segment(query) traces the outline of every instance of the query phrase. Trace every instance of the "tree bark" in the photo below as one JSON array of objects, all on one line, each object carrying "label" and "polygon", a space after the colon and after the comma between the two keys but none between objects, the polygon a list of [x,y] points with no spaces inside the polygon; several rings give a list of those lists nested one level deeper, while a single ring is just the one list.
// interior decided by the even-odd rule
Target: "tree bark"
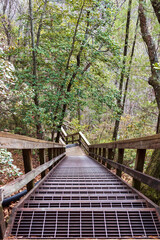
[{"label": "tree bark", "polygon": [[160,1],[158,0],[150,0],[153,8],[155,12],[157,18],[160,24]]},{"label": "tree bark", "polygon": [[[160,120],[160,70],[156,70],[154,67],[154,63],[158,63],[158,56],[156,46],[154,41],[149,31],[149,27],[148,24],[143,5],[145,1],[141,0],[139,2],[139,10],[140,26],[143,40],[147,46],[148,54],[150,62],[151,70],[151,75],[148,82],[153,87],[155,94],[157,105],[159,112],[157,124],[157,133],[160,133],[159,118]],[[155,150],[152,155],[151,159],[149,163],[145,173],[160,179],[160,160],[159,162],[160,156],[160,150]],[[158,205],[160,202],[160,197],[159,193],[152,189],[146,186],[142,186],[142,190],[147,196],[153,200],[155,200]],[[159,4],[158,4],[156,9],[156,5],[154,5],[155,11],[155,12],[159,11]],[[156,2],[158,3],[158,1],[151,1],[152,5]]]},{"label": "tree bark", "polygon": [[[155,62],[156,63],[159,63],[158,59],[158,55],[155,43],[149,31],[149,29],[146,16],[145,15],[143,4],[143,1],[140,0],[139,9],[140,26],[141,28],[142,37],[146,45],[148,50],[148,54],[150,62],[151,70],[151,75],[148,82],[153,87],[157,104],[159,112],[160,115],[160,70],[156,70],[154,67]],[[160,128],[158,125],[157,127],[157,133],[159,133],[160,132]],[[159,121],[158,122],[159,124]]]},{"label": "tree bark", "polygon": [[[37,89],[37,61],[35,47],[39,47],[40,35],[42,27],[43,18],[47,3],[47,0],[45,0],[42,13],[40,19],[40,21],[37,34],[37,40],[35,45],[34,27],[33,16],[32,4],[32,0],[29,0],[29,10],[30,20],[31,36],[32,52],[33,70],[33,77],[34,83],[33,81],[34,92],[35,94],[33,99],[35,104],[37,108],[38,111],[39,107],[39,95]],[[42,139],[44,138],[44,135],[41,122],[40,119],[39,113],[35,115],[36,126],[36,130],[37,138]]]},{"label": "tree bark", "polygon": [[121,74],[119,85],[119,95],[120,95],[118,99],[117,100],[117,105],[120,110],[120,112],[117,117],[114,128],[112,140],[116,141],[117,139],[118,132],[119,130],[120,120],[123,113],[122,104],[122,97],[123,85],[126,69],[126,60],[128,49],[128,42],[129,34],[130,20],[131,10],[132,0],[129,0],[128,6],[127,17],[126,25],[125,42],[123,54],[123,58]]}]

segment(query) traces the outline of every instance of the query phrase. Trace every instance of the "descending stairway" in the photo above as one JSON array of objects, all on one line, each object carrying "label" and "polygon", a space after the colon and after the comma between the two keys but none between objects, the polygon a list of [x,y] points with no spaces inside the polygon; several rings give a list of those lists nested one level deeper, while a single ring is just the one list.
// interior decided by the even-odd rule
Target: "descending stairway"
[{"label": "descending stairway", "polygon": [[30,239],[39,239],[43,238],[47,239],[88,238],[101,238],[105,239],[120,238],[160,238],[160,223],[155,209],[150,207],[146,201],[131,188],[116,176],[92,159],[86,156],[68,156],[63,159],[39,184],[18,206],[14,214],[8,233],[11,238]]}]

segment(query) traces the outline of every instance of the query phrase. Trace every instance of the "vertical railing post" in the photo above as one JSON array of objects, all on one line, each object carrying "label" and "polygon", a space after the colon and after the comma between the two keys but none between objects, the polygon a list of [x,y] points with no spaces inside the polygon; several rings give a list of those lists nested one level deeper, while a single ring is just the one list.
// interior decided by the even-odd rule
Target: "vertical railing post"
[{"label": "vertical railing post", "polygon": [[65,147],[61,148],[63,149],[62,152],[63,153],[65,153]]},{"label": "vertical railing post", "polygon": [[94,158],[95,149],[93,147],[92,149],[92,153],[91,157]]},{"label": "vertical railing post", "polygon": [[[32,170],[32,162],[31,153],[31,149],[23,149],[22,151],[23,157],[24,167],[25,173],[27,173]],[[27,191],[30,191],[34,186],[34,180],[31,180],[27,185]]]},{"label": "vertical railing post", "polygon": [[68,143],[68,137],[66,135],[66,146]]},{"label": "vertical railing post", "polygon": [[[44,164],[46,160],[45,159],[45,149],[39,149],[39,153],[40,165]],[[43,171],[41,174],[41,178],[42,178],[46,175],[46,171]]]},{"label": "vertical railing post", "polygon": [[90,157],[94,157],[93,154],[93,150],[94,148],[89,147],[89,155]]},{"label": "vertical railing post", "polygon": [[[108,149],[108,159],[113,160],[114,156],[114,152],[113,149]],[[107,163],[107,168],[110,169],[111,169],[111,165]]]},{"label": "vertical railing post", "polygon": [[55,148],[55,157],[59,156],[58,155],[58,148]]},{"label": "vertical railing post", "polygon": [[[136,159],[135,166],[135,170],[142,172],[143,172],[144,165],[145,159],[146,149],[137,149]],[[137,189],[138,190],[140,190],[141,182],[133,178],[133,187]]]},{"label": "vertical railing post", "polygon": [[91,157],[94,158],[94,148],[91,148]]},{"label": "vertical railing post", "polygon": [[[48,148],[48,161],[50,161],[53,157],[53,152],[52,148]],[[49,167],[49,171],[52,169],[53,165]]]},{"label": "vertical railing post", "polygon": [[5,222],[4,219],[3,209],[2,205],[3,199],[3,195],[2,191],[4,190],[0,189],[0,239],[3,239],[5,234],[6,228]]},{"label": "vertical railing post", "polygon": [[57,156],[61,155],[60,154],[60,148],[57,148]]},{"label": "vertical railing post", "polygon": [[97,160],[97,152],[98,150],[96,146],[95,150],[95,154],[96,154],[94,158]]},{"label": "vertical railing post", "polygon": [[[101,156],[101,148],[99,148],[99,151],[98,155]],[[101,158],[99,156],[98,161],[101,162]]]},{"label": "vertical railing post", "polygon": [[[52,151],[52,158],[55,158],[56,156],[56,148],[53,148]],[[54,167],[56,163],[53,163],[52,168]]]},{"label": "vertical railing post", "polygon": [[90,153],[92,150],[93,149],[89,147],[88,157],[89,155],[91,158],[91,153]]},{"label": "vertical railing post", "polygon": [[74,135],[72,135],[72,145],[74,142]]},{"label": "vertical railing post", "polygon": [[[123,164],[124,150],[125,149],[118,149],[118,158],[117,162],[121,164]],[[122,171],[118,169],[116,171],[116,175],[120,177],[121,177]]]},{"label": "vertical railing post", "polygon": [[[105,158],[106,158],[106,148],[103,148],[102,156]],[[103,160],[100,162],[104,165],[105,165],[105,161]]]},{"label": "vertical railing post", "polygon": [[79,146],[81,146],[81,135],[79,133]]},{"label": "vertical railing post", "polygon": [[55,148],[52,149],[52,155],[54,159],[56,156],[55,152]]}]

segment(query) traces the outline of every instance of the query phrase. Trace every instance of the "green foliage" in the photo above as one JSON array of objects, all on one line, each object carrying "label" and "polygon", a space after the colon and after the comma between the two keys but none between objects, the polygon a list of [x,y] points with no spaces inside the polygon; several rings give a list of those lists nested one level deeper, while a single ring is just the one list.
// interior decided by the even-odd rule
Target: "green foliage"
[{"label": "green foliage", "polygon": [[12,154],[5,149],[0,149],[0,167],[1,165],[0,174],[2,176],[9,176],[7,177],[16,176],[20,176],[22,174],[17,166],[14,165],[13,162]]},{"label": "green foliage", "polygon": [[[81,131],[85,132],[87,130],[88,126],[89,125],[81,125],[79,122],[78,118],[74,118],[70,123],[70,128],[74,130],[69,130],[68,133],[70,134]],[[84,116],[82,114],[81,116],[81,120],[83,120]]]},{"label": "green foliage", "polygon": [[[117,110],[115,103],[115,99],[117,94],[116,89],[109,88],[107,84],[111,69],[115,66],[118,66],[119,58],[119,48],[115,40],[112,39],[111,25],[114,12],[114,6],[110,1],[106,0],[100,4],[99,1],[93,0],[91,1],[86,1],[83,8],[81,16],[79,15],[82,7],[82,3],[75,1],[67,1],[64,5],[48,2],[42,27],[39,46],[34,49],[36,54],[37,68],[37,78],[32,73],[33,64],[32,59],[32,49],[30,45],[31,40],[27,30],[30,25],[30,19],[25,12],[21,15],[17,17],[18,27],[14,29],[14,33],[19,42],[15,41],[15,46],[6,49],[5,54],[14,58],[14,63],[16,70],[17,81],[13,91],[18,91],[19,98],[12,109],[18,119],[17,121],[16,132],[25,133],[29,127],[29,133],[35,134],[35,126],[40,123],[43,127],[43,131],[51,131],[57,127],[64,118],[62,110],[65,103],[68,107],[68,111],[71,115],[75,114],[78,104],[82,110],[88,105],[86,100],[90,99],[91,105],[91,110],[101,115],[105,112],[107,107],[116,112]],[[44,3],[41,1],[38,6],[35,1],[33,6],[35,42],[36,42],[36,36],[39,26]],[[78,18],[79,22],[74,40],[74,35]],[[38,95],[38,106],[34,100],[36,95]],[[19,35],[19,29],[24,29],[22,34]],[[80,58],[80,62],[78,65],[77,58],[78,54]],[[68,90],[69,83],[72,87]],[[69,65],[66,64],[69,59]],[[86,68],[89,63],[90,67]],[[100,88],[99,92],[96,88]],[[79,95],[76,94],[79,90]],[[21,119],[17,116],[21,116]]]}]

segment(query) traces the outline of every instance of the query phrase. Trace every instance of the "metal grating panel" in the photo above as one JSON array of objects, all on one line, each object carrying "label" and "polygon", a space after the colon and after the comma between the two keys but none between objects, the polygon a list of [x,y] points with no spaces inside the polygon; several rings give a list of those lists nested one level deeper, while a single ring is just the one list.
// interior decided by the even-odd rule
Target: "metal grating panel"
[{"label": "metal grating panel", "polygon": [[56,169],[50,172],[47,177],[22,204],[18,207],[11,232],[12,237],[18,238],[39,239],[53,239],[86,238],[135,238],[160,238],[160,224],[155,209],[148,208],[146,201],[142,199],[130,188],[122,182],[114,175],[103,167],[98,163],[87,157],[68,157],[63,160]]},{"label": "metal grating panel", "polygon": [[54,201],[46,202],[42,201],[30,202],[31,201],[24,203],[24,208],[76,208],[74,207],[79,208],[145,208],[147,207],[145,202],[107,202],[97,202],[99,201],[79,202],[75,201],[69,202],[64,201],[62,202]]},{"label": "metal grating panel", "polygon": [[108,211],[81,211],[59,211],[32,211],[22,212],[18,211],[17,213],[12,231],[12,235],[16,236],[18,238],[37,238],[35,237],[44,238],[109,238],[117,238],[130,237],[134,238],[139,237],[145,238],[151,236],[160,237],[160,224],[157,217],[155,211],[113,211],[106,212]]}]

